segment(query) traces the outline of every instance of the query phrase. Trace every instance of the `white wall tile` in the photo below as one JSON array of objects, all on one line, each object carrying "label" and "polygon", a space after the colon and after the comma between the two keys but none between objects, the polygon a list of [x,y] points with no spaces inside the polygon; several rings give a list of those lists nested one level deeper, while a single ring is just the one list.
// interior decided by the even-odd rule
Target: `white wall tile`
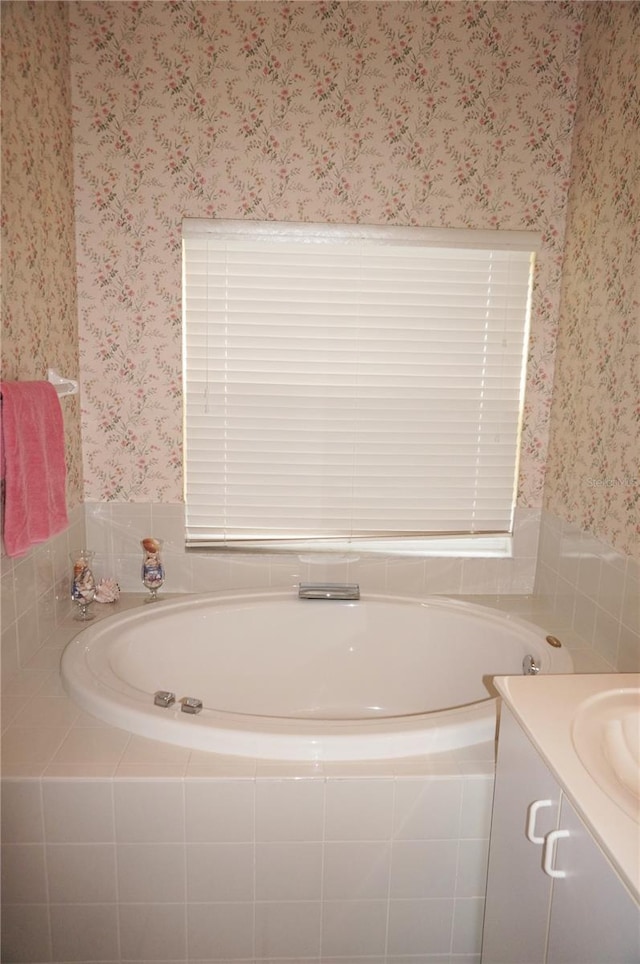
[{"label": "white wall tile", "polygon": [[540,559],[538,560],[536,571],[535,594],[535,599],[552,611],[554,606],[556,589],[557,572]]},{"label": "white wall tile", "polygon": [[[0,709],[2,730],[5,730],[15,719],[22,710],[24,706],[24,701],[19,697],[14,697],[3,695],[0,701]],[[0,658],[0,666],[2,663],[1,656]]]},{"label": "white wall tile", "polygon": [[118,893],[120,901],[124,903],[184,903],[186,894],[184,847],[182,844],[146,843],[142,844],[118,844],[116,849]]},{"label": "white wall tile", "polygon": [[191,903],[187,905],[187,936],[189,959],[210,961],[241,958],[249,959],[253,957],[254,924],[254,905],[250,903],[229,903]]},{"label": "white wall tile", "polygon": [[597,540],[584,539],[582,553],[579,562],[577,584],[578,590],[584,595],[594,599],[598,599],[600,590],[602,563],[602,559],[598,552],[599,544]]},{"label": "white wall tile", "polygon": [[294,591],[299,583],[299,582],[304,581],[302,575],[302,565],[298,557],[292,554],[288,554],[278,555],[274,554],[271,558],[269,567],[270,575],[270,587]]},{"label": "white wall tile", "polygon": [[233,842],[254,841],[255,784],[253,780],[226,780],[204,781],[194,780],[185,783],[186,830],[187,840],[194,842]]},{"label": "white wall tile", "polygon": [[110,576],[115,579],[123,592],[142,592],[144,589],[141,582],[141,557],[133,553],[116,553],[111,558],[111,565],[106,564],[105,569],[110,572]]},{"label": "white wall tile", "polygon": [[[386,956],[373,955],[341,956],[339,958],[322,955],[320,961],[324,964],[389,964],[388,960]],[[255,962],[257,964],[292,964],[285,959],[278,960],[270,959],[267,961],[263,960]],[[407,961],[403,964],[421,964],[420,960],[416,961],[412,959],[412,961]],[[435,964],[432,960],[429,964]]]},{"label": "white wall tile", "polygon": [[444,954],[449,952],[451,940],[454,900],[391,900],[389,908],[388,951],[391,954]]},{"label": "white wall tile", "polygon": [[359,559],[356,555],[348,554],[326,554],[319,552],[317,553],[305,553],[300,555],[301,571],[301,580],[307,582],[349,582],[350,565],[352,561],[359,566]]},{"label": "white wall tile", "polygon": [[596,616],[596,604],[594,600],[576,591],[574,599],[574,611],[572,627],[577,634],[589,645],[593,645],[595,636]]},{"label": "white wall tile", "polygon": [[388,955],[384,960],[383,964],[481,964],[479,957],[473,958],[465,956],[452,958],[447,952],[446,954],[430,955]]},{"label": "white wall tile", "polygon": [[21,669],[19,672],[11,676],[2,675],[2,693],[7,695],[29,697],[40,691],[46,680],[50,674],[45,670],[29,670]]},{"label": "white wall tile", "polygon": [[458,846],[458,840],[402,841],[395,840],[393,844],[390,894],[391,898],[453,898],[455,892]]},{"label": "white wall tile", "polygon": [[324,852],[324,874],[323,895],[325,900],[347,900],[386,899],[389,891],[391,844],[387,841],[341,841],[339,842],[326,842]]},{"label": "white wall tile", "polygon": [[49,844],[46,850],[46,859],[49,900],[53,903],[111,903],[117,900],[115,848],[113,844]]},{"label": "white wall tile", "polygon": [[44,829],[40,781],[13,780],[3,779],[1,786],[2,843],[29,843],[42,842],[44,838]]},{"label": "white wall tile", "polygon": [[394,820],[394,839],[450,839],[457,838],[459,834],[462,793],[462,780],[457,778],[446,779],[408,780],[399,780],[396,789]]},{"label": "white wall tile", "polygon": [[130,739],[130,734],[126,731],[114,728],[84,727],[71,729],[67,734],[50,762],[58,764],[79,764],[86,763],[108,766],[114,766],[118,764]]},{"label": "white wall tile", "polygon": [[39,642],[46,644],[47,640],[56,631],[56,595],[52,585],[49,588],[38,594],[36,605],[37,613]]},{"label": "white wall tile", "polygon": [[514,554],[518,557],[535,559],[537,553],[541,535],[541,510],[537,508],[531,508],[517,507],[514,514],[514,531],[513,540]]},{"label": "white wall tile", "polygon": [[143,538],[156,535],[152,530],[152,515],[150,503],[111,503],[111,527],[113,551],[116,555],[131,554],[138,554],[140,564],[142,560],[142,550],[140,543]]},{"label": "white wall tile", "polygon": [[3,961],[19,964],[23,962],[51,962],[51,936],[48,905],[13,905],[3,902],[2,909],[2,955]]},{"label": "white wall tile", "polygon": [[325,840],[387,840],[391,839],[394,792],[394,781],[382,779],[375,781],[368,780],[328,779],[326,786]]},{"label": "white wall tile", "polygon": [[20,667],[18,651],[18,631],[17,624],[13,622],[7,625],[3,619],[3,628],[1,636],[1,643],[0,658],[3,672],[5,679],[9,678],[19,671]]},{"label": "white wall tile", "polygon": [[252,901],[254,897],[254,847],[252,843],[200,843],[186,845],[187,900],[201,902],[234,901]]},{"label": "white wall tile", "polygon": [[426,584],[424,559],[417,557],[406,558],[400,556],[389,558],[387,562],[387,592],[409,595],[424,595],[426,591]]},{"label": "white wall tile", "polygon": [[134,734],[130,739],[120,759],[120,764],[155,764],[160,763],[178,765],[188,763],[191,751],[186,747],[165,743],[159,740],[148,739]]},{"label": "white wall tile", "polygon": [[235,552],[230,555],[228,562],[227,574],[230,589],[259,589],[269,585],[269,575],[268,560],[252,554]]},{"label": "white wall tile", "polygon": [[[348,581],[359,582],[362,593],[377,593],[382,594],[389,592],[387,558],[383,556],[374,555],[359,557],[348,563]],[[316,578],[315,574],[311,572],[310,576],[312,580]]]},{"label": "white wall tile", "polygon": [[2,901],[8,903],[18,903],[39,904],[47,902],[47,887],[45,867],[45,852],[43,844],[6,844],[2,846],[1,865]]},{"label": "white wall tile", "polygon": [[155,779],[181,779],[185,774],[187,768],[186,763],[178,764],[151,763],[145,764],[141,763],[129,764],[120,762],[112,774],[118,779],[123,779],[127,780],[136,779],[150,780]]},{"label": "white wall tile", "polygon": [[17,725],[44,727],[68,728],[78,719],[80,712],[79,706],[67,697],[55,698],[40,697],[36,696],[29,700],[15,719]]},{"label": "white wall tile", "polygon": [[63,962],[81,962],[85,964],[95,961],[104,961],[117,960],[119,956],[117,914],[116,904],[59,904],[50,906],[53,960]]},{"label": "white wall tile", "polygon": [[34,562],[34,553],[31,552],[23,558],[17,559],[13,565],[13,580],[15,599],[16,616],[17,618],[28,611],[34,605],[34,588],[36,584],[36,574]]},{"label": "white wall tile", "polygon": [[[448,833],[441,817],[447,806],[452,807],[459,825],[465,808],[460,792],[462,778],[430,779],[330,779],[327,784],[340,789],[332,799],[337,810],[327,823],[341,834],[354,831],[353,815],[367,813],[367,791],[378,816],[365,832],[386,836],[361,839],[266,841],[256,843],[254,891],[254,843],[165,843],[154,839],[168,830],[164,817],[151,833],[152,842],[110,844],[47,844],[47,879],[55,908],[97,907],[88,915],[55,911],[54,932],[57,949],[71,956],[59,960],[97,960],[82,954],[94,927],[110,926],[110,908],[119,897],[123,960],[155,961],[157,952],[182,962],[185,910],[188,917],[189,952],[193,958],[262,960],[319,954],[321,929],[323,957],[384,958],[387,906],[390,910],[389,955],[440,953],[442,928],[450,921],[451,902],[440,898],[445,894],[462,900],[456,937],[463,952],[475,946],[476,894],[486,853],[484,840],[461,840],[458,863],[456,839],[424,839],[423,833]],[[227,805],[244,801],[247,816],[251,819],[254,781],[188,781],[186,787],[198,835],[212,833],[208,814],[225,798]],[[273,807],[292,812],[312,787],[311,803],[324,803],[323,780],[259,780],[268,790],[261,800],[266,819],[261,831],[283,833],[282,824],[273,818]],[[113,786],[124,814],[121,832],[139,834],[139,823],[130,824],[131,809],[147,814],[152,801],[163,799],[163,791],[181,789],[182,783],[127,781]],[[56,833],[69,834],[69,826],[58,825],[59,813],[69,801],[63,781],[45,781],[48,822]],[[462,825],[470,832],[478,832],[478,795],[472,791],[492,781],[465,779],[473,788],[467,797]],[[396,816],[411,815],[396,826],[419,837],[394,841],[390,862],[393,791],[399,791]],[[104,822],[113,823],[109,799],[98,794],[93,801],[103,813],[93,829],[104,835]],[[87,791],[101,787],[100,782],[73,781],[74,792],[82,794],[85,808],[92,807]],[[63,931],[70,921],[79,921],[80,943],[64,945]],[[42,860],[35,869],[28,860],[20,862],[26,879],[42,879]],[[30,891],[18,875],[13,885],[37,901],[43,888]],[[90,825],[76,826],[72,839],[86,837]],[[37,799],[31,797],[31,824],[38,821]],[[344,802],[349,820],[338,820],[337,804]],[[249,794],[220,795],[220,789],[249,790]],[[324,903],[321,916],[321,872],[324,867]],[[255,959],[253,940],[254,905],[256,925]],[[168,943],[160,941],[157,933],[168,933]],[[402,787],[419,791],[403,795]],[[317,834],[317,816],[311,824]]]},{"label": "white wall tile", "polygon": [[456,885],[456,898],[484,897],[486,889],[486,881],[489,845],[489,839],[465,839],[458,842],[458,863]]},{"label": "white wall tile", "polygon": [[322,910],[322,947],[323,959],[334,957],[383,954],[385,949],[387,901],[361,900],[354,901],[325,901]]},{"label": "white wall tile", "polygon": [[[265,554],[258,558],[253,554],[185,553],[183,546],[183,525],[184,509],[183,505],[111,503],[105,508],[102,504],[86,504],[87,528],[103,549],[108,544],[111,558],[100,560],[120,582],[125,591],[136,591],[139,587],[139,540],[150,532],[165,541],[165,564],[167,568],[167,583],[173,590],[202,592],[231,588],[263,588],[268,585],[292,588],[301,580],[358,581],[365,592],[457,593],[461,591],[463,572],[462,560],[447,558],[417,558],[379,555],[373,556],[310,554],[300,557],[295,554]],[[519,509],[515,514],[514,558],[499,560],[468,560],[466,580],[471,592],[531,592],[533,587],[540,515],[540,510]],[[107,543],[100,528],[109,530]]]},{"label": "white wall tile", "polygon": [[155,781],[121,782],[114,783],[114,794],[116,837],[119,842],[141,843],[184,842],[185,835],[183,788],[181,782],[167,782]]},{"label": "white wall tile", "polygon": [[18,653],[20,664],[23,668],[40,647],[42,641],[39,637],[39,633],[37,609],[37,603],[36,603],[19,615],[16,621],[18,636]]},{"label": "white wall tile", "polygon": [[494,784],[493,775],[486,774],[478,777],[470,776],[464,778],[463,785],[463,795],[460,825],[460,838],[489,838]]},{"label": "white wall tile", "polygon": [[618,650],[617,669],[621,672],[640,672],[640,634],[635,633],[625,625],[621,623]]},{"label": "white wall tile", "polygon": [[54,648],[50,648],[45,640],[45,644],[38,649],[29,659],[24,665],[28,669],[40,669],[52,671],[58,671],[60,659],[60,652]]},{"label": "white wall tile", "polygon": [[113,549],[111,515],[111,503],[84,503],[85,515],[86,546],[96,552],[96,561],[105,566],[105,571],[95,575],[102,579],[110,574],[106,571],[109,557],[113,556]]},{"label": "white wall tile", "polygon": [[[3,628],[14,622],[17,616],[17,608],[15,590],[15,575],[13,566],[7,570],[3,559],[2,571],[2,575],[0,579],[0,603]],[[47,586],[44,591],[51,587]]]},{"label": "white wall tile", "polygon": [[583,534],[573,526],[564,525],[562,529],[558,567],[559,575],[572,587],[577,587],[578,581],[578,575],[583,543]]},{"label": "white wall tile", "polygon": [[119,926],[122,961],[165,961],[169,958],[178,961],[186,961],[186,929],[184,905],[159,904],[133,905],[121,904],[119,908]]},{"label": "white wall tile", "polygon": [[257,842],[255,848],[255,896],[258,901],[320,900],[322,884],[323,851],[321,842],[285,841],[287,842]]},{"label": "white wall tile", "polygon": [[452,948],[453,954],[462,954],[479,953],[481,949],[481,942],[484,908],[484,898],[472,898],[455,901]]},{"label": "white wall tile", "polygon": [[112,785],[109,781],[83,781],[64,780],[60,781],[44,781],[43,786],[44,814],[47,843],[94,843],[114,841],[114,825]]},{"label": "white wall tile", "polygon": [[[187,555],[183,552],[173,552],[163,549],[162,556],[165,572],[165,582],[162,592],[189,593],[194,592],[193,583],[193,566],[197,559]],[[140,583],[139,566],[138,567],[137,585],[131,586],[136,591],[144,591]]]},{"label": "white wall tile", "polygon": [[256,841],[287,841],[302,840],[311,841],[323,839],[324,786],[320,780],[270,780],[259,780],[256,786]]},{"label": "white wall tile", "polygon": [[295,902],[263,902],[255,904],[255,953],[257,957],[267,957],[288,956],[295,959],[317,956],[320,950],[320,937],[321,903],[317,901],[297,901]]},{"label": "white wall tile", "polygon": [[445,558],[426,558],[425,563],[425,582],[427,594],[456,594],[461,592],[463,567],[462,560]]},{"label": "white wall tile", "polygon": [[624,592],[621,616],[622,622],[626,627],[637,634],[640,633],[640,562],[630,558],[627,561]]},{"label": "white wall tile", "polygon": [[191,569],[192,589],[193,593],[205,593],[228,590],[230,584],[230,559],[217,556],[204,555],[191,561]]},{"label": "white wall tile", "polygon": [[594,650],[606,660],[612,667],[618,665],[618,645],[621,627],[620,620],[596,605],[593,639]]},{"label": "white wall tile", "polygon": [[36,764],[44,766],[51,761],[69,731],[65,728],[27,727],[12,724],[4,733],[2,743],[2,751],[3,765],[18,764]]},{"label": "white wall tile", "polygon": [[637,634],[640,629],[640,570],[636,560],[623,556],[588,533],[582,532],[574,526],[543,511],[535,590],[552,608],[554,620],[559,627],[564,623],[580,639],[582,646],[591,648],[596,661],[581,659],[577,672],[588,672],[637,669],[640,665],[640,647],[632,640],[630,650],[625,648],[623,666],[621,636],[626,620],[635,621]]},{"label": "white wall tile", "polygon": [[172,551],[184,549],[185,533],[185,504],[152,503],[151,508],[151,533],[154,537],[163,541],[165,550]]},{"label": "white wall tile", "polygon": [[600,582],[598,600],[599,605],[608,613],[617,619],[621,618],[625,588],[626,564],[617,553],[608,553],[603,556],[600,574]]},{"label": "white wall tile", "polygon": [[66,696],[59,671],[57,669],[49,673],[43,671],[44,679],[37,691],[38,696],[50,698],[62,698]]}]

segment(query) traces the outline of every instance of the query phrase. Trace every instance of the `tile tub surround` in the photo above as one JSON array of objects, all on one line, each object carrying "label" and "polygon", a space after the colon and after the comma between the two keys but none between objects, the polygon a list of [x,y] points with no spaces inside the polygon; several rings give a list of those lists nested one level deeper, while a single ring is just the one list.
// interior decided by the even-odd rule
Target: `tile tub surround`
[{"label": "tile tub surround", "polygon": [[293,587],[300,581],[358,581],[364,591],[398,593],[405,595],[446,594],[527,594],[533,591],[538,543],[540,510],[523,508],[516,511],[512,556],[508,558],[465,558],[450,556],[359,555],[355,553],[254,553],[207,551],[187,552],[184,548],[185,527],[183,503],[85,503],[87,542],[96,552],[96,573],[102,576],[115,576],[125,592],[136,592],[140,590],[141,539],[149,534],[164,541],[163,556],[166,572],[166,590],[174,592],[195,592],[262,587],[282,588]]},{"label": "tile tub surround", "polygon": [[3,962],[134,961],[329,961],[356,958],[363,964],[401,961],[408,954],[415,961],[478,963],[493,779],[489,772],[463,775],[444,770],[430,776],[251,776],[238,774],[217,778],[81,779],[3,780]]},{"label": "tile tub surround", "polygon": [[[437,964],[478,964],[494,764],[493,744],[405,761],[352,764],[282,764],[223,757],[143,739],[107,725],[81,711],[63,692],[57,667],[63,647],[82,627],[69,617],[22,669],[3,679],[3,838],[4,961],[19,962],[202,960],[212,961],[347,960],[357,957],[361,964],[398,964],[407,960]],[[530,597],[473,597],[477,601],[505,607],[546,626],[549,618]],[[143,595],[124,595],[116,607],[140,606]],[[98,619],[114,610],[96,605]]]},{"label": "tile tub surround", "polygon": [[[2,771],[4,776],[34,778],[68,776],[112,778],[118,776],[169,776],[179,778],[201,773],[200,766],[212,767],[211,754],[168,747],[162,743],[131,736],[127,732],[105,724],[84,712],[66,696],[60,677],[59,666],[62,653],[68,643],[84,626],[73,619],[71,608],[67,606],[65,616],[40,646],[18,668],[2,667]],[[611,667],[589,645],[568,627],[565,620],[531,596],[459,595],[451,598],[465,599],[512,613],[537,625],[547,633],[558,635],[570,651],[576,672],[607,672]],[[98,620],[123,610],[144,605],[145,594],[123,593],[116,604],[93,604],[93,610]],[[239,764],[231,757],[215,757],[214,762],[223,766],[223,773],[231,764],[235,772]]]},{"label": "tile tub surround", "polygon": [[535,596],[543,609],[547,609],[558,628],[558,635],[567,634],[581,639],[606,666],[619,672],[638,672],[640,668],[640,562],[617,552],[591,534],[580,530],[576,525],[565,522],[544,510],[542,514]]},{"label": "tile tub surround", "polygon": [[[36,655],[43,646],[55,644],[57,628],[65,622],[71,609],[70,592],[71,565],[69,555],[72,548],[84,545],[85,535],[85,515],[83,506],[78,506],[69,512],[69,528],[18,558],[10,558],[3,553],[0,563],[1,575],[1,650],[2,672],[5,679],[33,662]],[[63,631],[63,639],[68,637],[68,628]]]}]

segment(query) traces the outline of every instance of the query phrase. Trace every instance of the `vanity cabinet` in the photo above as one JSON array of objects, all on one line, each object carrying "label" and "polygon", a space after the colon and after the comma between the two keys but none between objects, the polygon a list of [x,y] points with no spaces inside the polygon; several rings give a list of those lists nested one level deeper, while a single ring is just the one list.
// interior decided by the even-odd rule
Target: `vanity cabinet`
[{"label": "vanity cabinet", "polygon": [[572,806],[557,780],[507,707],[503,705],[501,714],[481,964],[640,964],[640,914],[638,905]]}]

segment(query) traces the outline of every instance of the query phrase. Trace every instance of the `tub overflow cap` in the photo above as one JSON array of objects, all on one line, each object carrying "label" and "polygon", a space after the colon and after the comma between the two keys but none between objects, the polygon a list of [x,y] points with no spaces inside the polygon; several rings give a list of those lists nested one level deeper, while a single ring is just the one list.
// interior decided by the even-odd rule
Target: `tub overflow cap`
[{"label": "tub overflow cap", "polygon": [[546,635],[546,642],[553,647],[557,648],[561,648],[562,644],[560,640],[556,636],[552,635]]}]

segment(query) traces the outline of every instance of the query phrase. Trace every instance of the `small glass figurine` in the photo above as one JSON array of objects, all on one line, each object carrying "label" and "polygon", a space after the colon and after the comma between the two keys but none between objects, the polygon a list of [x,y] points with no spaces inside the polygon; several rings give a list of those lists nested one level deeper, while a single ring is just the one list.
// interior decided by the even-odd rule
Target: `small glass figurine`
[{"label": "small glass figurine", "polygon": [[77,605],[77,611],[73,618],[82,621],[94,619],[94,614],[88,611],[88,607],[94,600],[96,589],[96,585],[91,566],[95,555],[93,551],[82,548],[77,548],[70,553],[73,570],[71,590],[71,598]]},{"label": "small glass figurine", "polygon": [[164,569],[160,554],[162,546],[162,541],[151,537],[147,537],[140,542],[143,550],[143,559],[141,576],[143,584],[150,592],[150,597],[145,601],[150,602],[155,602],[158,598],[158,591],[165,581]]}]

